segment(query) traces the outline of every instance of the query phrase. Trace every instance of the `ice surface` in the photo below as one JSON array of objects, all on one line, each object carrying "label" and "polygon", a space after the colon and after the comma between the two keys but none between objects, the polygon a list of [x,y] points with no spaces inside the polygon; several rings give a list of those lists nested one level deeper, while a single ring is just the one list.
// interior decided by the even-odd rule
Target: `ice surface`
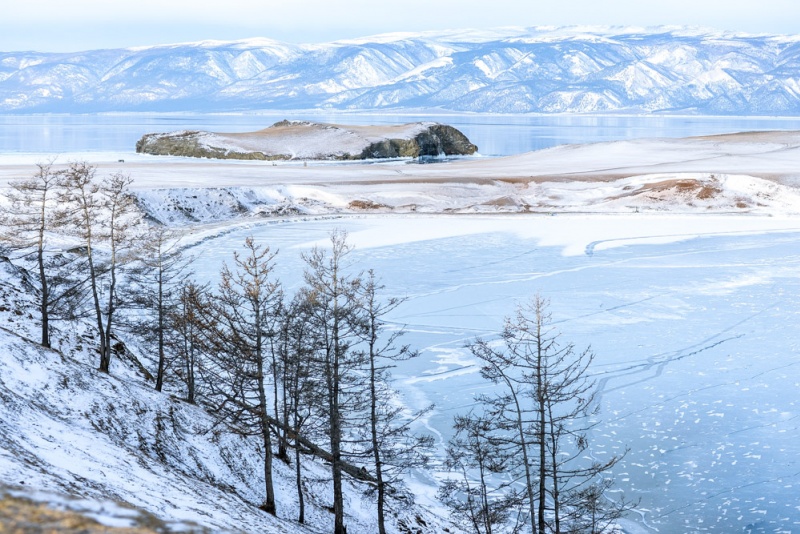
[{"label": "ice surface", "polygon": [[[800,221],[790,217],[561,215],[498,217],[373,217],[327,221],[290,221],[236,230],[197,246],[203,277],[214,280],[217,266],[250,235],[278,250],[279,274],[290,289],[300,284],[301,252],[313,244],[322,244],[331,228],[347,228],[356,247],[353,269],[374,268],[383,278],[389,294],[408,298],[390,319],[408,330],[405,340],[422,351],[422,356],[395,369],[396,383],[413,409],[433,400],[438,408],[422,425],[437,436],[440,446],[449,435],[452,416],[471,407],[474,394],[488,389],[463,345],[479,336],[491,338],[518,301],[539,292],[552,300],[553,317],[565,336],[579,347],[590,345],[598,355],[592,370],[601,391],[600,423],[592,439],[595,457],[631,450],[614,472],[618,486],[630,498],[643,500],[638,514],[632,514],[631,532],[645,525],[661,532],[734,531],[790,532],[800,528],[800,446],[796,440],[800,415],[796,393],[800,380],[800,344],[793,330],[800,317]],[[431,495],[431,481],[423,478],[414,483],[428,488]]]}]

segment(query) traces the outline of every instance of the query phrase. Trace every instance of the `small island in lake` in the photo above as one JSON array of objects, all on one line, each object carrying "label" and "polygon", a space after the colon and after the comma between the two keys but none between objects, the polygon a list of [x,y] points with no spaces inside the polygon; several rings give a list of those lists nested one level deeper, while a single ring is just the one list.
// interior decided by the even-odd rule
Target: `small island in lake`
[{"label": "small island in lake", "polygon": [[149,154],[226,159],[259,160],[356,160],[449,155],[472,155],[478,150],[461,131],[451,126],[433,122],[421,122],[398,125],[383,125],[355,126],[284,120],[262,130],[244,133],[218,133],[199,131],[183,131],[146,134],[136,143],[136,152]]}]

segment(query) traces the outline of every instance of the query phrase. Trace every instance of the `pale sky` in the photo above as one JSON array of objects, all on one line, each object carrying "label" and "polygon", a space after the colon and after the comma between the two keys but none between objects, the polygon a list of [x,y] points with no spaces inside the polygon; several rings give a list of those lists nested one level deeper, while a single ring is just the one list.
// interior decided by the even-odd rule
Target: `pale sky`
[{"label": "pale sky", "polygon": [[389,2],[381,0],[70,0],[2,0],[6,5],[0,9],[0,52],[26,50],[49,51],[73,51],[207,40],[229,40],[263,37],[294,43],[317,43],[389,32],[455,29],[485,29],[504,26],[581,25],[647,26],[666,25],[696,26],[752,33],[800,34],[800,1],[794,0],[407,0]]}]

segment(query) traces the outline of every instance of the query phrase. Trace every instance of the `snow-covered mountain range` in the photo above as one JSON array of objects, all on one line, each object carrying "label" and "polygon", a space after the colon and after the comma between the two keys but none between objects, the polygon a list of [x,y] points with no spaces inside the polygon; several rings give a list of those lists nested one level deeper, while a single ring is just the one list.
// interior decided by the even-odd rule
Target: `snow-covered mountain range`
[{"label": "snow-covered mountain range", "polygon": [[76,53],[0,52],[0,113],[139,111],[229,111],[271,109],[387,109],[438,109],[472,112],[522,113],[527,112],[681,112],[686,113],[800,115],[800,36],[752,35],[680,28],[507,28],[486,32],[462,31],[390,34],[322,44],[295,45],[264,39],[224,42],[217,41]]}]

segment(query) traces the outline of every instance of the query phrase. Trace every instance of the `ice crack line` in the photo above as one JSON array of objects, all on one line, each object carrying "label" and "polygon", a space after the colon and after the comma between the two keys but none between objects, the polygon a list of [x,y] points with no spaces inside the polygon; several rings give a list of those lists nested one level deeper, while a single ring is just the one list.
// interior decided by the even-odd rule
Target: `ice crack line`
[{"label": "ice crack line", "polygon": [[[606,372],[612,376],[603,377],[597,381],[597,394],[594,406],[601,404],[603,394],[626,388],[658,378],[663,372],[664,368],[669,364],[706,351],[730,341],[742,338],[744,334],[726,338],[688,353],[681,351],[675,351],[676,356],[658,359],[661,356],[654,356],[642,363],[627,367],[619,371]],[[626,383],[610,389],[605,389],[610,380],[622,378],[628,376],[635,376],[649,371],[655,367],[655,372],[650,376],[646,376],[637,381]],[[676,396],[656,404],[647,406],[619,417],[612,421],[618,421],[636,413],[649,410],[656,406],[662,405],[678,397]],[[682,394],[681,396],[694,393],[706,388],[701,388]],[[716,384],[708,387],[718,387],[723,384]]]},{"label": "ice crack line", "polygon": [[[596,406],[600,403],[604,394],[615,391],[624,387],[628,387],[654,379],[661,375],[667,364],[704,352],[720,345],[725,342],[742,338],[746,334],[740,334],[713,342],[712,341],[729,332],[771,309],[775,308],[780,303],[776,302],[750,315],[709,337],[699,342],[679,350],[651,356],[641,363],[635,364],[616,371],[609,371],[605,374],[610,375],[599,379],[597,383],[597,391]],[[644,377],[640,380],[631,383],[627,383],[611,389],[606,389],[608,383],[612,380],[647,372],[654,368],[656,370],[653,375]]]}]

